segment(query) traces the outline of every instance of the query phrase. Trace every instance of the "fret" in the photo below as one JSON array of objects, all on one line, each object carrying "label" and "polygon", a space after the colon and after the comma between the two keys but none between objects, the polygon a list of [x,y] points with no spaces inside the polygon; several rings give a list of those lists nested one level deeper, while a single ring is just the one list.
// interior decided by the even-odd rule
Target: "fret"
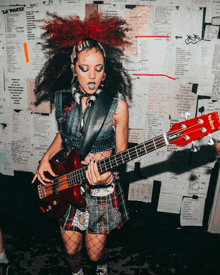
[{"label": "fret", "polygon": [[110,164],[111,170],[113,168],[112,165],[112,163],[110,159],[108,159],[108,160]]},{"label": "fret", "polygon": [[128,161],[132,159],[130,159],[129,151],[127,150],[121,153],[125,156],[123,157],[126,163]]},{"label": "fret", "polygon": [[105,167],[106,170],[104,171],[107,171],[107,168],[106,163],[104,158],[103,160]]},{"label": "fret", "polygon": [[82,173],[83,176],[82,181],[86,180],[86,173],[87,167],[85,167],[81,169]]},{"label": "fret", "polygon": [[130,160],[132,160],[130,155],[128,150],[129,161]]},{"label": "fret", "polygon": [[115,160],[117,167],[118,165],[117,158],[115,154],[114,158],[115,156]]},{"label": "fret", "polygon": [[106,171],[108,171],[111,167],[112,169],[110,159],[108,158],[105,159],[106,167]]},{"label": "fret", "polygon": [[145,150],[143,148],[144,145],[142,144],[141,146],[141,144],[137,146],[138,157],[139,156],[141,156],[145,154]]},{"label": "fret", "polygon": [[80,179],[80,183],[81,182],[83,181],[83,177],[82,172],[81,174],[79,169],[79,175],[78,175]]},{"label": "fret", "polygon": [[67,182],[70,187],[72,184],[72,175],[70,174],[71,175],[67,175]]},{"label": "fret", "polygon": [[85,169],[85,167],[81,169],[80,168],[81,174],[81,181],[84,181],[86,178],[86,174],[87,166]]},{"label": "fret", "polygon": [[76,170],[75,173],[76,171],[75,175],[75,179],[76,177],[77,182],[81,182],[80,177],[80,173],[79,175],[80,171],[81,170]]},{"label": "fret", "polygon": [[102,165],[102,161],[99,161],[98,164],[98,170],[100,170],[101,175],[103,172]]},{"label": "fret", "polygon": [[133,148],[130,148],[128,151],[129,155],[129,159],[132,160],[133,160],[132,154]]},{"label": "fret", "polygon": [[123,164],[124,162],[123,155],[121,151],[120,153],[122,161]]},{"label": "fret", "polygon": [[135,146],[135,153],[134,151],[135,155],[134,158],[135,158],[139,157],[138,153],[137,146]]},{"label": "fret", "polygon": [[112,162],[111,167],[112,168],[114,168],[116,165],[117,167],[116,158],[115,156],[117,155],[114,155],[109,158],[110,162],[111,164]]},{"label": "fret", "polygon": [[153,143],[156,151],[157,148],[155,142],[154,138],[153,141]]},{"label": "fret", "polygon": [[158,148],[162,147],[166,145],[163,135],[161,136],[156,139],[155,138],[156,145],[157,143],[157,148]]},{"label": "fret", "polygon": [[146,148],[146,143],[144,143],[144,146],[143,144],[145,151],[146,155],[148,152]]}]

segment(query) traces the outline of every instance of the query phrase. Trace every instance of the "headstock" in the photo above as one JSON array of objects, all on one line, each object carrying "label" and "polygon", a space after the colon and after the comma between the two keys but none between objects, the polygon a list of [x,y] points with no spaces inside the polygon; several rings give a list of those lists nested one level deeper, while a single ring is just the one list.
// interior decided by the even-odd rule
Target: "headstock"
[{"label": "headstock", "polygon": [[220,129],[220,120],[217,112],[213,112],[208,114],[199,117],[187,120],[179,123],[175,123],[167,133],[167,139],[169,144],[174,144],[180,147],[185,145],[191,142],[218,130]]}]

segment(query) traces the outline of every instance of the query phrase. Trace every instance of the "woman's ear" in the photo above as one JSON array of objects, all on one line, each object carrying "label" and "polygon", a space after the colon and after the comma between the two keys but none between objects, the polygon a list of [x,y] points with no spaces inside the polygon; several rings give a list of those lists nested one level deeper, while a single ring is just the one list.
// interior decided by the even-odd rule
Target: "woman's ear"
[{"label": "woman's ear", "polygon": [[75,68],[74,64],[71,64],[71,69],[73,74],[75,74]]},{"label": "woman's ear", "polygon": [[105,81],[106,77],[106,73],[104,73],[102,80],[103,81]]}]

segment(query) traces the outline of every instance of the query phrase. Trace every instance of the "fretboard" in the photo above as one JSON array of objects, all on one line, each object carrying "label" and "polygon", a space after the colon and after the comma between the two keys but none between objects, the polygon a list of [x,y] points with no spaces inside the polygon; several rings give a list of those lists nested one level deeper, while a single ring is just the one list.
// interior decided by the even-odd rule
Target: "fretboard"
[{"label": "fretboard", "polygon": [[[120,165],[126,163],[158,149],[162,147],[166,146],[166,144],[165,139],[163,135],[161,135],[157,137],[148,141],[138,144],[138,145],[126,150],[101,160],[97,162],[98,169],[100,174],[113,170]],[[86,173],[87,167],[86,167],[79,169],[67,174],[68,182],[70,186],[84,181],[86,180]]]}]

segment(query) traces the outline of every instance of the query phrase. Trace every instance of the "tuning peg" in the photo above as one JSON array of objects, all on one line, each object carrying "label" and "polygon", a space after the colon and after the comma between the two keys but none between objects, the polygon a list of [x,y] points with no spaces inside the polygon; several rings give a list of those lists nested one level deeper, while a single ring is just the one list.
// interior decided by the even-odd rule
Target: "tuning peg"
[{"label": "tuning peg", "polygon": [[181,116],[186,119],[184,120],[187,120],[190,115],[190,113],[188,112],[184,112],[186,113],[182,113]]},{"label": "tuning peg", "polygon": [[196,146],[194,142],[192,142],[192,144],[191,151],[194,152],[198,152],[200,149],[200,147]]},{"label": "tuning peg", "polygon": [[208,143],[208,145],[212,145],[216,142],[215,141],[212,137],[210,133],[209,136],[210,137]]}]

